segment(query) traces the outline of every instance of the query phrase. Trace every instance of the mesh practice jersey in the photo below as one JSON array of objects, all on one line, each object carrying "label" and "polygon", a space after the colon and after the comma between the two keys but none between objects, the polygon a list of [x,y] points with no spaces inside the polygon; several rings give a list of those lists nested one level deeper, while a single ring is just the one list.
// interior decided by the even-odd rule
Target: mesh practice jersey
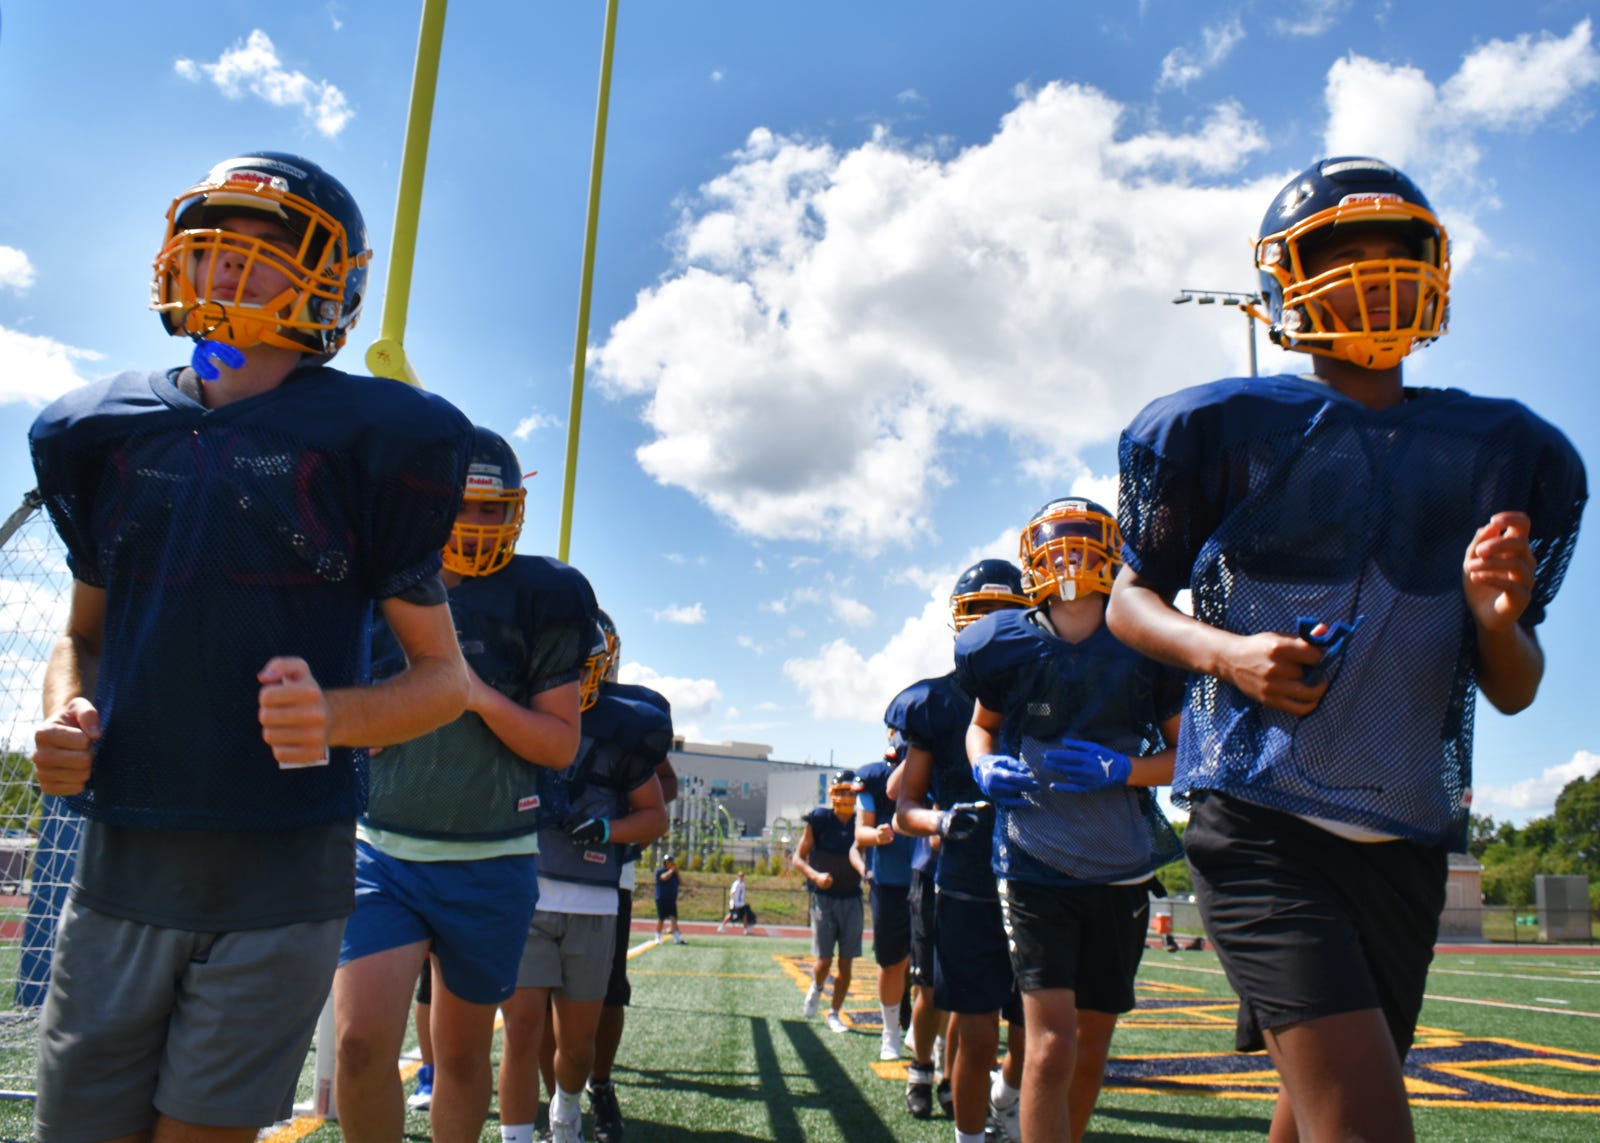
[{"label": "mesh practice jersey", "polygon": [[[672,745],[673,729],[670,717],[648,700],[620,697],[612,684],[602,683],[596,703],[582,715],[582,740],[576,761],[558,775],[562,788],[559,798],[567,819],[605,818],[613,821],[630,813],[629,794],[655,776],[657,766],[665,759]],[[626,846],[615,844],[578,845],[562,828],[545,828],[539,834],[539,876],[578,883],[618,885]]]},{"label": "mesh practice jersey", "polygon": [[[466,711],[456,720],[421,737],[381,751],[371,762],[371,792],[365,821],[377,827],[418,837],[460,840],[490,840],[529,834],[559,818],[560,810],[545,806],[551,786],[559,783],[558,772],[523,759],[503,743],[477,712]],[[483,681],[516,704],[526,707],[536,695],[579,680],[593,642],[597,605],[591,585],[578,570],[549,557],[515,555],[504,569],[486,576],[467,577],[449,591],[449,601],[463,657]],[[403,669],[406,659],[381,616],[373,631],[374,674],[382,679]]]},{"label": "mesh practice jersey", "polygon": [[1543,620],[1573,553],[1586,492],[1584,466],[1564,435],[1514,401],[1476,397],[1456,390],[1408,389],[1399,405],[1376,412],[1308,377],[1231,378],[1161,398],[1146,408],[1121,435],[1121,520],[1127,564],[1161,590],[1191,589],[1195,618],[1228,632],[1296,634],[1300,617],[1358,625],[1338,661],[1325,671],[1331,685],[1314,712],[1303,718],[1265,709],[1214,676],[1194,679],[1180,736],[1174,790],[1180,802],[1195,790],[1218,789],[1271,808],[1340,821],[1434,845],[1458,833],[1468,814],[1475,693],[1475,626],[1462,596],[1461,567],[1471,537],[1498,511],[1529,514],[1537,583],[1520,623],[1530,629]]},{"label": "mesh practice jersey", "polygon": [[[935,805],[945,809],[956,804],[986,800],[972,776],[964,739],[973,715],[973,698],[959,686],[954,673],[913,683],[893,699],[886,710],[885,723],[891,729],[899,731],[909,745],[928,753],[932,759],[929,793]],[[992,820],[989,828],[981,828],[967,839],[942,841],[937,852],[935,881],[941,890],[977,900],[995,900],[998,894],[991,866]]]},{"label": "mesh practice jersey", "polygon": [[40,414],[29,433],[35,471],[76,580],[105,590],[104,638],[94,698],[103,728],[88,788],[69,804],[91,818],[127,826],[230,830],[283,829],[356,816],[365,794],[365,751],[335,747],[329,765],[280,770],[260,735],[257,672],[273,656],[301,656],[325,690],[364,684],[370,676],[367,633],[374,602],[399,594],[435,574],[460,500],[472,439],[471,424],[447,401],[402,384],[305,367],[271,391],[209,410],[176,388],[178,372],[123,374],[69,393]]},{"label": "mesh practice jersey", "polygon": [[1043,752],[1070,738],[1089,741],[1135,758],[1165,749],[1159,723],[1180,713],[1183,701],[1184,674],[1150,660],[1117,640],[1103,624],[1079,644],[1069,643],[1046,629],[1036,611],[1014,609],[991,613],[963,630],[956,642],[957,680],[985,706],[1004,717],[997,739],[998,751],[1020,758],[1039,779],[1040,791],[1028,795],[1026,808],[998,808],[993,850],[994,874],[1008,880],[1068,885],[1113,883],[1149,873],[1177,857],[1182,849],[1149,788],[1117,786],[1086,792],[1055,792],[1041,766]]}]

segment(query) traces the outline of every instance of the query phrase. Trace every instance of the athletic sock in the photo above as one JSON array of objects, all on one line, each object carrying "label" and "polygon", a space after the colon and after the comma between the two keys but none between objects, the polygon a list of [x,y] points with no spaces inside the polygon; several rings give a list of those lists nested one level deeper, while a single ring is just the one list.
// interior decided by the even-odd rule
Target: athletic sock
[{"label": "athletic sock", "polygon": [[559,1119],[564,1122],[576,1122],[581,1114],[580,1099],[581,1093],[574,1093],[568,1092],[557,1083],[551,1102],[550,1114],[553,1119]]},{"label": "athletic sock", "polygon": [[882,1026],[884,1030],[894,1029],[898,1032],[899,1005],[880,1005],[882,1020]]},{"label": "athletic sock", "polygon": [[993,1106],[998,1109],[1007,1109],[1013,1106],[1020,1097],[1020,1089],[1010,1085],[1005,1081],[1003,1072],[996,1071],[990,1093],[990,1100]]},{"label": "athletic sock", "polygon": [[529,1124],[502,1125],[500,1129],[502,1143],[533,1143],[534,1124]]},{"label": "athletic sock", "polygon": [[962,1132],[959,1128],[955,1128],[955,1133],[956,1143],[984,1143],[986,1136],[986,1131],[981,1131],[973,1133]]}]

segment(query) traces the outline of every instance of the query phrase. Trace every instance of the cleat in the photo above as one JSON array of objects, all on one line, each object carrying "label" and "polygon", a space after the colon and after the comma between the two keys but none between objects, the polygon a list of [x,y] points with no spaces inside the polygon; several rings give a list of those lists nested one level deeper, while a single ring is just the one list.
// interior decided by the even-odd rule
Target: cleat
[{"label": "cleat", "polygon": [[837,1012],[830,1010],[826,1019],[827,1026],[829,1030],[837,1034],[847,1033],[848,1029]]},{"label": "cleat", "polygon": [[566,1121],[558,1119],[552,1116],[550,1120],[549,1143],[583,1143],[581,1124],[581,1119]]},{"label": "cleat", "polygon": [[595,1143],[624,1143],[624,1124],[613,1083],[607,1080],[598,1082],[592,1081],[587,1085]]},{"label": "cleat", "polygon": [[427,1111],[431,1106],[433,1073],[434,1069],[432,1065],[425,1064],[420,1066],[416,1075],[416,1084],[413,1092],[407,1099],[406,1104],[407,1108],[413,1111]]},{"label": "cleat", "polygon": [[891,1026],[883,1029],[880,1042],[880,1061],[896,1061],[900,1059],[902,1052],[902,1044],[900,1030],[896,1027]]},{"label": "cleat", "polygon": [[802,1009],[803,1017],[807,1019],[815,1018],[819,1011],[821,995],[821,990],[814,985],[806,993]]},{"label": "cleat", "polygon": [[908,1080],[905,1095],[905,1104],[908,1111],[913,1117],[920,1119],[930,1119],[933,1114],[933,1088],[934,1074],[932,1068],[913,1064],[908,1070]]},{"label": "cleat", "polygon": [[946,1078],[938,1082],[936,1090],[936,1096],[943,1113],[947,1116],[953,1118],[954,1097],[950,1079]]},{"label": "cleat", "polygon": [[1008,1103],[1002,1104],[996,1101],[996,1091],[1002,1088],[1001,1074],[998,1070],[992,1073],[989,1107],[990,1120],[997,1139],[1004,1143],[1021,1143],[1022,1135],[1020,1125],[1020,1096],[1014,1096]]}]

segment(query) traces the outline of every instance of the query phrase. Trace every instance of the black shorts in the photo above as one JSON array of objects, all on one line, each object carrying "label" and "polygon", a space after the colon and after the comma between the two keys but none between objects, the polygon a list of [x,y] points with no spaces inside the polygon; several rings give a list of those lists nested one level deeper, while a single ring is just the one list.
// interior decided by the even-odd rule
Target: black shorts
[{"label": "black shorts", "polygon": [[910,982],[918,986],[932,989],[934,982],[934,937],[936,902],[936,889],[932,871],[913,870],[908,895],[908,906],[910,929]]},{"label": "black shorts", "polygon": [[935,1006],[941,1010],[966,1015],[979,1015],[1000,1011],[1008,1021],[1021,1022],[1020,994],[1016,992],[999,901],[977,901],[939,893],[936,910],[934,973]]},{"label": "black shorts", "polygon": [[893,966],[906,960],[910,954],[911,936],[908,886],[883,885],[874,882],[869,893],[874,928],[873,945],[875,960],[880,967]]},{"label": "black shorts", "polygon": [[656,909],[658,921],[677,918],[678,913],[676,900],[670,901],[666,901],[656,900]]},{"label": "black shorts", "polygon": [[1297,817],[1213,792],[1196,795],[1184,841],[1202,917],[1230,982],[1241,998],[1236,1043],[1241,1052],[1264,1048],[1262,1031],[1334,1014],[1380,1008],[1402,1059],[1413,1041],[1445,897],[1446,847],[1426,847],[1407,841],[1365,843],[1346,840]]},{"label": "black shorts", "polygon": [[1134,981],[1145,947],[1149,918],[1149,884],[1061,886],[1002,880],[1000,890],[1003,916],[1010,947],[1010,957],[1018,987],[1023,993],[1047,989],[1074,989],[1077,1009],[1120,1014],[1135,1008]]},{"label": "black shorts", "polygon": [[632,896],[631,891],[618,889],[618,909],[611,970],[603,1005],[613,1007],[626,1007],[631,1001],[631,984],[627,976],[627,958],[631,938]]}]

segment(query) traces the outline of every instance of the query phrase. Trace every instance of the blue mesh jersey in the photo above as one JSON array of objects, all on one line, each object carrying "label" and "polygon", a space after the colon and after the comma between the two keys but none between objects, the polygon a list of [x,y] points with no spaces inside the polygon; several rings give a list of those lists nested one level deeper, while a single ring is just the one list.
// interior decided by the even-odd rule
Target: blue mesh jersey
[{"label": "blue mesh jersey", "polygon": [[369,675],[367,632],[373,605],[436,575],[461,496],[472,440],[471,424],[446,401],[405,385],[312,367],[298,370],[272,391],[206,410],[174,384],[180,371],[123,374],[69,393],[42,412],[29,433],[35,471],[76,580],[106,590],[103,651],[93,698],[104,727],[88,788],[69,803],[90,818],[126,826],[227,830],[281,829],[354,818],[365,794],[365,751],[335,747],[328,766],[280,770],[260,735],[257,672],[273,656],[301,656],[325,689],[365,684]]},{"label": "blue mesh jersey", "polygon": [[[559,819],[561,811],[545,806],[558,773],[523,759],[504,744],[477,713],[468,710],[455,720],[421,737],[380,751],[371,762],[371,791],[365,820],[376,827],[417,837],[459,840],[487,840],[526,835]],[[578,570],[549,557],[517,555],[500,572],[464,579],[448,593],[458,639],[467,663],[483,681],[519,706],[527,706],[536,695],[579,680],[593,642],[597,602],[588,580]],[[372,633],[375,677],[386,678],[404,669],[405,656],[380,616]]]},{"label": "blue mesh jersey", "polygon": [[[602,682],[598,699],[582,717],[582,738],[576,761],[556,776],[563,787],[558,798],[566,817],[615,819],[629,814],[629,794],[652,778],[673,744],[673,728],[670,716],[650,700],[621,697],[616,691],[647,688],[622,688]],[[539,875],[557,880],[616,886],[620,878],[625,846],[613,844],[580,846],[561,828],[547,828],[539,831]]]},{"label": "blue mesh jersey", "polygon": [[1460,831],[1468,811],[1475,689],[1475,627],[1462,595],[1461,565],[1473,534],[1499,510],[1528,513],[1538,578],[1521,623],[1529,629],[1543,620],[1573,553],[1587,488],[1582,463],[1564,435],[1514,401],[1475,397],[1456,390],[1408,389],[1401,405],[1373,411],[1306,377],[1222,380],[1171,395],[1149,405],[1123,433],[1120,444],[1121,518],[1127,564],[1162,590],[1191,589],[1196,619],[1235,633],[1296,632],[1298,617],[1360,625],[1327,675],[1331,684],[1316,710],[1304,719],[1262,708],[1215,677],[1195,677],[1180,736],[1174,790],[1180,802],[1196,790],[1222,790],[1270,808],[1327,818],[1435,845]]},{"label": "blue mesh jersey", "polygon": [[1067,642],[1047,629],[1037,611],[1013,609],[992,613],[964,629],[956,641],[957,676],[964,688],[1003,719],[996,741],[999,751],[1021,758],[1039,778],[1041,787],[1022,809],[998,809],[993,848],[994,874],[1007,880],[1063,885],[1112,883],[1147,874],[1179,856],[1182,848],[1149,788],[1120,786],[1087,792],[1063,793],[1048,789],[1049,777],[1040,772],[1042,753],[1068,738],[1087,740],[1134,758],[1165,749],[1159,723],[1178,715],[1183,705],[1184,674],[1147,658],[1118,641],[1103,624],[1079,644]]},{"label": "blue mesh jersey", "polygon": [[[915,838],[896,833],[890,845],[866,847],[862,850],[875,884],[903,887],[909,885]],[[857,809],[874,813],[876,825],[890,824],[893,818],[895,802],[888,796],[887,785],[892,768],[886,761],[878,760],[856,769],[856,777],[864,785]]]},{"label": "blue mesh jersey", "polygon": [[[973,779],[964,739],[973,714],[973,698],[959,686],[954,673],[913,683],[893,699],[884,713],[886,726],[901,733],[909,745],[931,754],[932,768],[929,792],[934,804],[944,809],[958,803],[985,800],[982,792]],[[997,886],[990,862],[991,836],[981,829],[964,841],[943,840],[938,849],[935,883],[942,890],[975,900],[997,900]]]},{"label": "blue mesh jersey", "polygon": [[808,880],[808,890],[821,896],[860,899],[861,875],[849,861],[848,854],[854,843],[855,814],[842,821],[830,807],[818,807],[808,812],[801,821],[812,830],[813,847],[807,861],[817,872],[831,874],[834,879],[829,889],[823,890]]}]

